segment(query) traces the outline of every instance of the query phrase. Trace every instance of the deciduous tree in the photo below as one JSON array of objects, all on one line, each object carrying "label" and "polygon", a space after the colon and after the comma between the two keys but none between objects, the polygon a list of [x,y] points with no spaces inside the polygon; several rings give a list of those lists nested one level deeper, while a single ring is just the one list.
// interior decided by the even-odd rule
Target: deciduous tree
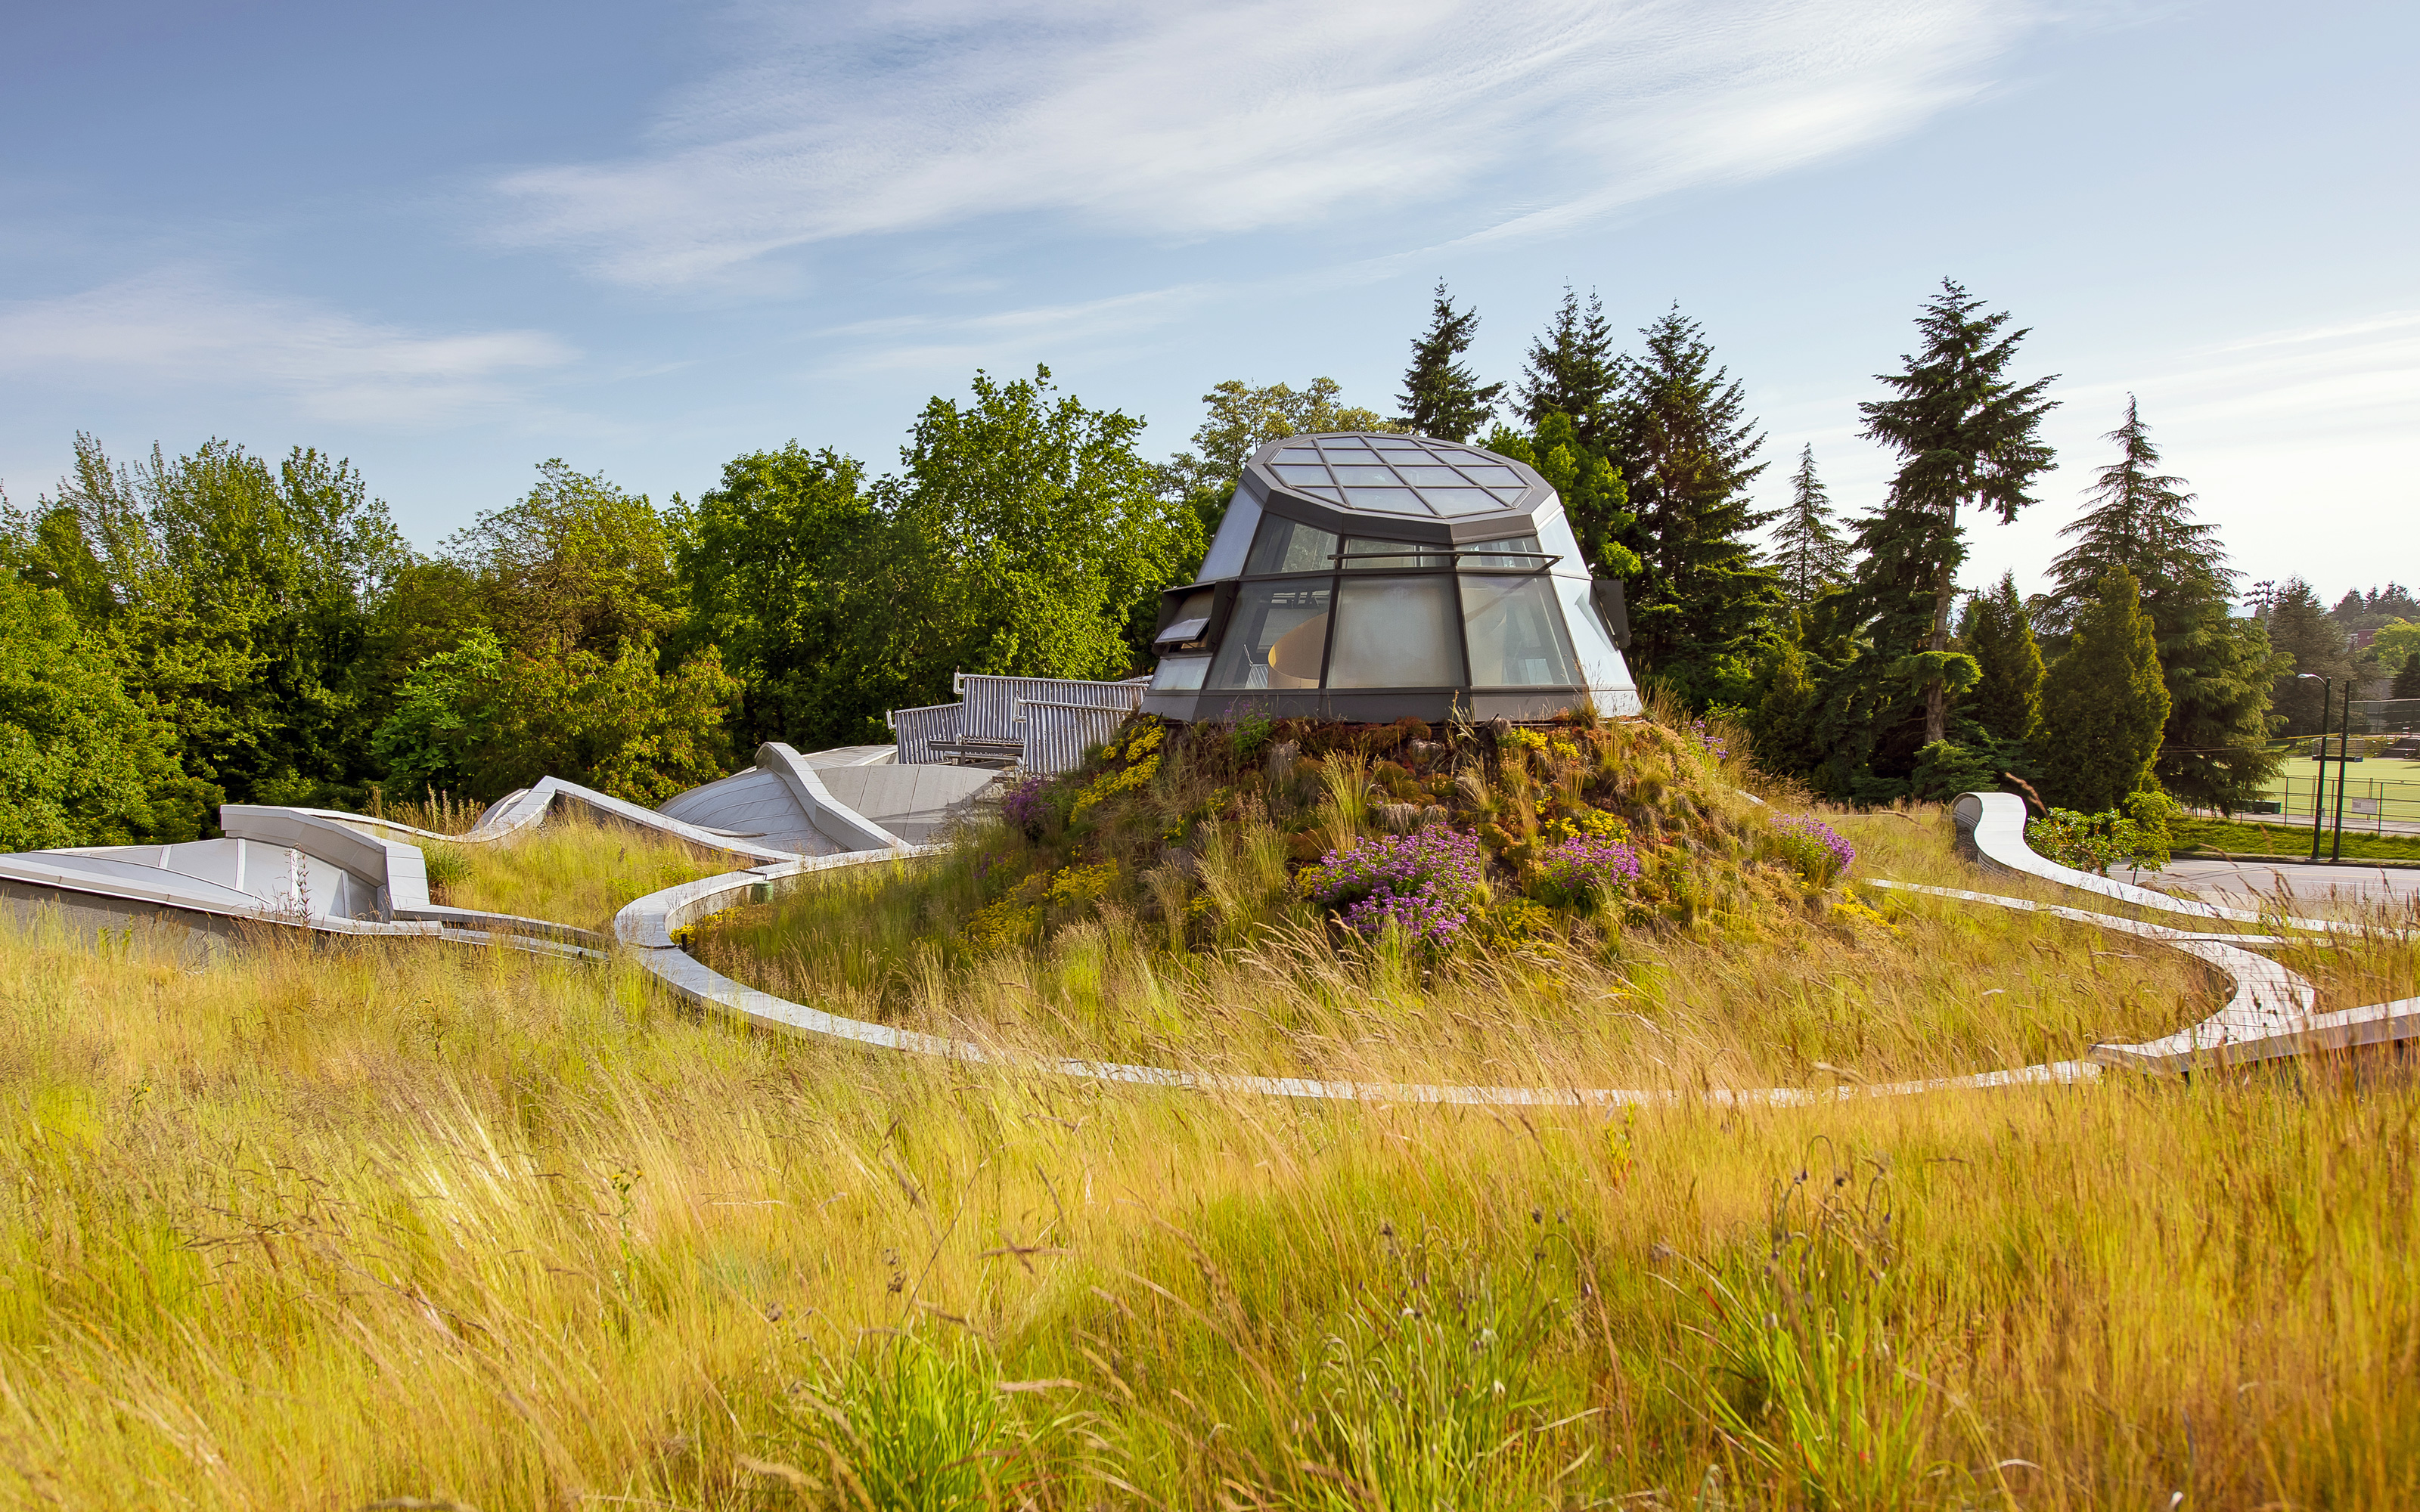
[{"label": "deciduous tree", "polygon": [[948,697],[953,671],[1064,677],[1116,677],[1135,666],[1160,592],[1202,548],[1194,512],[1156,491],[1155,470],[1135,452],[1142,422],[1115,410],[1094,409],[1054,389],[1046,366],[1033,378],[1002,384],[978,372],[970,404],[935,397],[921,415],[902,454],[904,473],[876,489],[888,529],[868,564],[861,609],[851,611],[854,668],[878,708],[934,702]]},{"label": "deciduous tree", "polygon": [[2406,656],[2391,687],[2391,697],[2397,700],[2420,700],[2420,649],[2416,649]]},{"label": "deciduous tree", "polygon": [[81,622],[62,592],[21,582],[13,574],[0,572],[0,852],[53,847],[183,841],[196,837],[202,817],[194,784],[180,770],[165,733],[128,693],[119,678],[116,655],[106,640]]},{"label": "deciduous tree", "polygon": [[871,709],[859,696],[845,654],[849,644],[848,608],[882,524],[858,462],[828,449],[812,453],[793,442],[778,451],[749,453],[725,464],[721,484],[675,515],[675,567],[691,615],[672,642],[675,654],[709,644],[720,646],[725,665],[743,687],[733,732],[743,751],[770,739],[815,749],[863,735]]},{"label": "deciduous tree", "polygon": [[276,465],[220,440],[172,460],[156,446],[143,464],[114,466],[94,437],[77,437],[74,472],[34,516],[9,515],[10,555],[33,581],[52,583],[114,650],[127,691],[172,732],[179,759],[207,809],[219,800],[289,802],[346,799],[367,772],[373,701],[365,677],[372,609],[411,557],[386,511],[349,464],[300,446]]}]

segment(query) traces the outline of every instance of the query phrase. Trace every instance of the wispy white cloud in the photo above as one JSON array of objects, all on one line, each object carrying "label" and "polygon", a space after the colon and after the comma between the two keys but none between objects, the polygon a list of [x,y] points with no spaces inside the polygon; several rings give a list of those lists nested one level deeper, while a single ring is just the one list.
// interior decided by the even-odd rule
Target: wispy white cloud
[{"label": "wispy white cloud", "polygon": [[886,316],[847,323],[815,333],[817,344],[837,352],[817,364],[824,373],[951,370],[1022,358],[1022,354],[1042,348],[1064,355],[1079,352],[1094,356],[1128,348],[1146,333],[1198,315],[1203,303],[1233,291],[1209,285],[1184,285],[1073,302],[1043,304],[959,316],[923,313]]},{"label": "wispy white cloud", "polygon": [[1902,131],[1983,87],[1980,66],[2033,23],[2024,4],[1945,0],[1347,0],[1318,6],[1266,0],[1192,9],[1076,0],[982,4],[896,0],[869,7],[745,12],[747,58],[669,104],[639,152],[615,161],[530,167],[499,178],[497,235],[509,243],[567,250],[604,279],[659,288],[746,280],[783,248],[1025,214],[1061,218],[1087,231],[1185,239],[1317,225],[1374,212],[1452,204],[1462,224],[1490,239],[1550,231],[1681,187],[1774,173]]},{"label": "wispy white cloud", "polygon": [[517,378],[568,363],[576,353],[554,336],[527,329],[427,334],[357,318],[312,301],[245,292],[207,270],[177,268],[51,299],[0,305],[0,373],[121,387],[217,387],[281,395],[302,416],[341,422],[413,426],[454,419],[473,409],[515,397]]}]

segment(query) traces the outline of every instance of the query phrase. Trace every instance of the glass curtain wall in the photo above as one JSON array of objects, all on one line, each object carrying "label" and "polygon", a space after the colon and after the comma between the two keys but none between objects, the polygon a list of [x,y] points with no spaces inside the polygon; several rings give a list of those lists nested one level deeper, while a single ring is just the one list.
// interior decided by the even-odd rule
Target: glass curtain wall
[{"label": "glass curtain wall", "polygon": [[1334,534],[1269,515],[1254,538],[1233,615],[1205,683],[1215,689],[1383,688],[1417,689],[1569,687],[1580,685],[1573,651],[1545,572],[1555,559],[1541,551],[1534,535],[1455,548]]}]

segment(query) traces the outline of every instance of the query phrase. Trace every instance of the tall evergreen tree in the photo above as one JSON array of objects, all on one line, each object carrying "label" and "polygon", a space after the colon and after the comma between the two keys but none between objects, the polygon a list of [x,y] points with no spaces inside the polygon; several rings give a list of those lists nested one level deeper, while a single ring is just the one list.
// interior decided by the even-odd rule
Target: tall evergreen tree
[{"label": "tall evergreen tree", "polygon": [[1883,509],[1860,527],[1859,545],[1867,553],[1876,621],[1873,632],[1877,653],[1898,656],[1924,698],[1924,745],[1944,739],[1951,687],[1947,662],[1956,571],[1966,556],[1962,508],[1991,509],[2005,524],[2034,501],[2026,489],[2053,463],[2053,450],[2040,437],[2041,419],[2055,403],[2043,396],[2055,375],[2018,384],[2008,374],[2027,329],[2003,332],[2010,316],[1989,313],[1956,282],[1946,279],[1916,322],[1923,345],[1898,374],[1878,375],[1894,397],[1860,404],[1865,435],[1891,446],[1904,458]]},{"label": "tall evergreen tree", "polygon": [[1781,515],[1771,558],[1783,591],[1792,604],[1803,607],[1825,589],[1846,580],[1850,561],[1849,544],[1833,523],[1835,516],[1827,491],[1816,474],[1810,443],[1803,447],[1800,464],[1792,479],[1792,499]]},{"label": "tall evergreen tree", "polygon": [[1636,517],[1625,543],[1644,563],[1641,577],[1629,596],[1634,658],[1691,703],[1745,702],[1752,694],[1755,663],[1773,636],[1783,596],[1771,570],[1758,562],[1747,536],[1773,517],[1753,509],[1747,488],[1766,465],[1753,460],[1764,440],[1745,411],[1744,387],[1718,365],[1699,324],[1674,308],[1642,330],[1646,353],[1625,361],[1616,459],[1627,486],[1627,506]]},{"label": "tall evergreen tree", "polygon": [[1758,668],[1760,694],[1748,719],[1756,762],[1764,771],[1786,776],[1804,776],[1815,770],[1821,756],[1814,740],[1814,719],[1820,693],[1803,641],[1807,631],[1803,619],[1796,617],[1789,632],[1774,640]]},{"label": "tall evergreen tree", "polygon": [[2159,622],[2162,605],[2180,600],[2195,609],[2213,595],[2229,600],[2240,574],[2227,567],[2212,524],[2194,519],[2194,494],[2184,491],[2185,479],[2156,472],[2162,457],[2140,417],[2136,400],[2130,393],[2123,424],[2102,438],[2118,445],[2119,458],[2098,471],[2086,512],[2059,532],[2074,542],[2054,562],[2052,600],[2057,607],[2056,633],[2064,633],[2082,609],[2094,600],[2109,565],[2125,565],[2140,584],[2145,608]]},{"label": "tall evergreen tree", "polygon": [[2168,709],[2150,618],[2142,611],[2133,577],[2121,564],[2108,568],[2095,601],[2082,613],[2071,646],[2051,668],[2045,685],[2037,755],[2044,774],[2044,797],[2053,804],[2085,812],[2111,811],[2149,782]]},{"label": "tall evergreen tree", "polygon": [[[2269,643],[2286,658],[2273,686],[2273,707],[2283,718],[2283,733],[2297,735],[2318,733],[2324,702],[2331,697],[2341,699],[2350,689],[2352,669],[2345,637],[2307,581],[2296,575],[2278,586],[2265,616]],[[2332,680],[2332,687],[2301,679],[2302,672]],[[2340,703],[2327,712],[2330,728],[2335,728]]]},{"label": "tall evergreen tree", "polygon": [[1530,346],[1526,373],[1516,391],[1521,415],[1534,433],[1550,413],[1569,416],[1579,445],[1601,452],[1612,440],[1620,374],[1609,324],[1594,290],[1583,311],[1574,289],[1566,285],[1564,301],[1545,332]]},{"label": "tall evergreen tree", "polygon": [[1480,320],[1475,309],[1455,311],[1442,279],[1435,289],[1432,324],[1427,332],[1413,343],[1413,363],[1404,375],[1405,392],[1399,396],[1400,419],[1406,428],[1419,435],[1459,442],[1466,441],[1486,424],[1505,386],[1502,382],[1481,385],[1470,368],[1459,360],[1470,346]]},{"label": "tall evergreen tree", "polygon": [[2256,798],[2274,776],[2280,757],[2268,749],[2268,710],[2275,669],[2265,631],[2256,621],[2233,619],[2228,609],[2240,574],[2228,567],[2214,525],[2195,519],[2184,479],[2159,472],[2161,455],[2130,394],[2124,423],[2104,438],[2118,446],[2118,458],[2098,471],[2086,512],[2060,532],[2074,542],[2055,563],[2047,618],[2063,633],[2097,597],[2101,581],[2111,565],[2124,566],[2139,584],[2142,606],[2153,624],[2171,708],[2157,773],[2164,789],[2183,801],[2231,810]]},{"label": "tall evergreen tree", "polygon": [[1981,669],[1981,677],[1962,704],[1962,709],[1995,739],[2021,742],[2034,734],[2040,717],[2041,688],[2045,672],[2025,604],[2016,589],[2012,573],[2005,573],[1999,584],[1970,601],[1960,636]]}]

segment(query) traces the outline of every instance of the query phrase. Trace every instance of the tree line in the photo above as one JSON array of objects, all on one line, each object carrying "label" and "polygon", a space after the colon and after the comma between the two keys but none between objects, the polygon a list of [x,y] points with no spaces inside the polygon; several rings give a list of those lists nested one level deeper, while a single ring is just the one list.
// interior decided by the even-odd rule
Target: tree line
[{"label": "tree line", "polygon": [[[1835,507],[1808,446],[1797,456],[1785,506],[1759,512],[1748,489],[1766,467],[1763,434],[1698,323],[1673,309],[1641,328],[1638,355],[1618,350],[1600,301],[1569,288],[1513,385],[1484,382],[1463,363],[1478,319],[1437,286],[1429,329],[1415,341],[1398,417],[1410,429],[1483,443],[1535,465],[1562,493],[1594,570],[1630,579],[1634,670],[1697,709],[1724,711],[1751,732],[1761,762],[1843,802],[1877,803],[2017,782],[2055,805],[2099,812],[2149,788],[2197,807],[2240,810],[2265,792],[2283,760],[2274,737],[2316,730],[2322,675],[2347,695],[2357,679],[2392,674],[2420,696],[2420,657],[2407,657],[2394,626],[2411,600],[2399,586],[2353,594],[2330,612],[2303,579],[2257,586],[2251,617],[2233,613],[2242,579],[2181,478],[2169,474],[2132,396],[2043,593],[2021,596],[2010,575],[1980,593],[1958,587],[1975,518],[2016,519],[2056,458],[2042,433],[2056,377],[2023,371],[2024,330],[1947,279],[1917,314],[1913,348],[1859,409],[1862,432],[1900,462],[1881,500],[1851,519]],[[2380,639],[2358,658],[2349,649],[2350,632],[2367,627]]]},{"label": "tree line", "polygon": [[1920,311],[1915,350],[1861,409],[1865,432],[1901,458],[1884,499],[1844,521],[1804,449],[1783,509],[1754,507],[1766,439],[1699,323],[1671,308],[1620,351],[1600,300],[1569,288],[1513,383],[1483,381],[1465,361],[1479,320],[1439,284],[1391,415],[1346,405],[1336,382],[1215,385],[1189,449],[1160,464],[1140,455],[1141,420],[1058,390],[1047,367],[1010,382],[978,372],[965,399],[933,398],[912,421],[894,472],[795,441],[727,462],[716,486],[662,506],[555,459],[527,494],[419,554],[350,464],[305,447],[274,460],[225,440],[123,463],[79,436],[71,475],[26,510],[0,501],[0,848],[195,838],[224,801],[351,806],[445,793],[486,802],[550,772],[647,803],[722,773],[764,739],[814,747],[886,739],[885,711],[948,699],[953,671],[1109,678],[1143,667],[1158,590],[1194,572],[1253,450],[1301,431],[1398,429],[1483,444],[1532,465],[1560,492],[1592,570],[1629,580],[1635,669],[1695,710],[1726,712],[1751,731],[1764,764],[1848,802],[1933,795],[2013,776],[2066,807],[2098,808],[2150,783],[2194,804],[2238,807],[2273,776],[2273,733],[2317,723],[2294,668],[2352,670],[2342,627],[2349,612],[2392,627],[2412,605],[2399,587],[2327,610],[2302,581],[2258,585],[2254,618],[2230,615],[2238,577],[2132,403],[2045,594],[1957,588],[1972,517],[2015,518],[2054,457],[2040,433],[2054,378],[2019,372],[2023,332],[1948,282]]},{"label": "tree line", "polygon": [[0,504],[0,849],[192,839],[208,833],[222,801],[352,807],[442,793],[487,802],[551,773],[648,804],[724,773],[765,739],[814,748],[884,738],[887,709],[947,700],[953,671],[1109,678],[1138,663],[1160,590],[1201,559],[1203,523],[1137,448],[1141,421],[1061,392],[1046,369],[1009,382],[978,372],[966,400],[935,397],[913,421],[895,472],[877,477],[851,456],[790,444],[733,458],[713,488],[664,507],[558,460],[543,464],[529,493],[420,555],[350,465],[302,447],[277,462],[216,440],[189,455],[116,463],[93,437],[78,437],[73,474],[30,509]]}]

